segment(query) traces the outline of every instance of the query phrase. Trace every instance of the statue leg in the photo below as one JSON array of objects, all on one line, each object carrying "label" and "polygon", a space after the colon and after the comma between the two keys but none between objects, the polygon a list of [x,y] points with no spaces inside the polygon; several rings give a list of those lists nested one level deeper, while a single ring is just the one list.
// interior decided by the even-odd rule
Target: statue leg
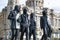
[{"label": "statue leg", "polygon": [[47,40],[47,35],[44,35],[44,40]]},{"label": "statue leg", "polygon": [[42,40],[47,40],[47,36],[46,31],[47,30],[43,29],[43,35],[41,39]]},{"label": "statue leg", "polygon": [[42,40],[44,40],[44,33],[41,39]]},{"label": "statue leg", "polygon": [[47,30],[48,29],[44,28],[44,40],[47,40],[47,34],[48,36],[47,31]]},{"label": "statue leg", "polygon": [[11,39],[12,40],[14,39],[14,29],[11,29],[12,32]]},{"label": "statue leg", "polygon": [[17,28],[15,31],[15,40],[17,40],[18,35],[19,31]]},{"label": "statue leg", "polygon": [[21,31],[21,33],[20,40],[23,40],[23,38],[25,30],[24,27]]},{"label": "statue leg", "polygon": [[29,32],[29,40],[31,40],[31,32]]},{"label": "statue leg", "polygon": [[33,40],[36,40],[36,32],[33,28]]},{"label": "statue leg", "polygon": [[29,40],[29,32],[27,27],[26,30],[26,40]]}]

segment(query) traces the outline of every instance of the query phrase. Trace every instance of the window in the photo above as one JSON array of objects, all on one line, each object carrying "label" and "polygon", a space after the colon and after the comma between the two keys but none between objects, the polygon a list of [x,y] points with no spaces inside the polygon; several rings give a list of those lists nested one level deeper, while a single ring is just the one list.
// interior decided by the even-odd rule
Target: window
[{"label": "window", "polygon": [[11,10],[14,8],[10,7],[10,11]]},{"label": "window", "polygon": [[40,4],[40,1],[39,2]]},{"label": "window", "polygon": [[54,20],[55,19],[51,18],[51,25],[54,26]]},{"label": "window", "polygon": [[60,26],[60,18],[59,20],[59,28]]},{"label": "window", "polygon": [[33,2],[33,7],[34,5],[34,0]]},{"label": "window", "polygon": [[55,21],[55,26],[57,26],[57,18]]},{"label": "window", "polygon": [[10,0],[10,4],[14,3]]},{"label": "window", "polygon": [[32,2],[31,0],[30,5],[30,6],[34,6],[34,1]]},{"label": "window", "polygon": [[37,0],[36,2],[36,7],[37,5]]},{"label": "window", "polygon": [[31,6],[31,2],[32,1],[29,2],[30,4],[29,6]]}]

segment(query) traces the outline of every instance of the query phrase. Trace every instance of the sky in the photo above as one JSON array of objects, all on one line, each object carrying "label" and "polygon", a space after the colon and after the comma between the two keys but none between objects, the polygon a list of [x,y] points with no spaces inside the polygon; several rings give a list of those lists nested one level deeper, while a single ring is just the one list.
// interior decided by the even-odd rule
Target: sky
[{"label": "sky", "polygon": [[54,10],[59,12],[60,10],[60,0],[44,0],[45,2],[44,3],[44,7],[46,7],[54,9]]},{"label": "sky", "polygon": [[[44,7],[47,7],[55,10],[56,11],[60,11],[60,0],[44,0]],[[6,5],[7,7],[7,4],[8,0],[0,0],[0,12]],[[25,1],[27,0],[20,0],[19,4],[20,3],[21,4],[25,4]]]},{"label": "sky", "polygon": [[0,13],[4,7],[7,6],[7,1],[9,0],[0,0]]}]

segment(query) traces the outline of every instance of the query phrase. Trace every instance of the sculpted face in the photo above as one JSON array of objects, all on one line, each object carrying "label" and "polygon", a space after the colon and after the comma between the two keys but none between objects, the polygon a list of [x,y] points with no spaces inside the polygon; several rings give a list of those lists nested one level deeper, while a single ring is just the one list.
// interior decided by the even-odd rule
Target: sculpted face
[{"label": "sculpted face", "polygon": [[33,18],[34,20],[34,13],[31,13],[30,18]]},{"label": "sculpted face", "polygon": [[45,17],[47,15],[47,11],[45,10],[44,9],[42,13]]},{"label": "sculpted face", "polygon": [[23,13],[26,14],[27,14],[27,9],[23,9]]},{"label": "sculpted face", "polygon": [[17,4],[14,9],[15,10],[18,12],[20,12],[20,8]]},{"label": "sculpted face", "polygon": [[17,11],[20,12],[20,7],[18,5]]}]

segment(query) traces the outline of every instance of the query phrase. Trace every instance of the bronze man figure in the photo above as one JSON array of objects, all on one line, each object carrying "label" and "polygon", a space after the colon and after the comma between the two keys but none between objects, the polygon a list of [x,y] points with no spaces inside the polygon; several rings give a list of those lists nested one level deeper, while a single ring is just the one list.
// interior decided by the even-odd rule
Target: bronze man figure
[{"label": "bronze man figure", "polygon": [[20,31],[21,33],[20,40],[23,40],[24,33],[26,33],[26,40],[29,40],[29,36],[27,35],[29,35],[28,31],[29,23],[27,11],[27,8],[25,6],[23,9],[23,14],[21,14],[17,21],[20,23],[20,29],[21,27]]},{"label": "bronze man figure", "polygon": [[41,39],[42,40],[47,40],[49,36],[50,38],[51,36],[52,30],[51,26],[48,22],[47,17],[47,9],[44,9],[42,13],[43,16],[40,17],[40,26],[42,30],[43,28],[43,35]]},{"label": "bronze man figure", "polygon": [[11,24],[10,28],[11,26],[12,37],[11,35],[11,40],[14,40],[15,37],[15,40],[17,40],[18,33],[18,29],[16,29],[16,16],[18,12],[19,14],[20,10],[20,9],[18,5],[16,5],[14,9],[15,10],[10,11],[10,13],[8,17],[9,21],[10,19]]},{"label": "bronze man figure", "polygon": [[34,18],[34,13],[31,13],[30,17],[30,21],[29,32],[29,39],[31,40],[31,35],[33,35],[33,40],[36,40],[36,22]]}]

